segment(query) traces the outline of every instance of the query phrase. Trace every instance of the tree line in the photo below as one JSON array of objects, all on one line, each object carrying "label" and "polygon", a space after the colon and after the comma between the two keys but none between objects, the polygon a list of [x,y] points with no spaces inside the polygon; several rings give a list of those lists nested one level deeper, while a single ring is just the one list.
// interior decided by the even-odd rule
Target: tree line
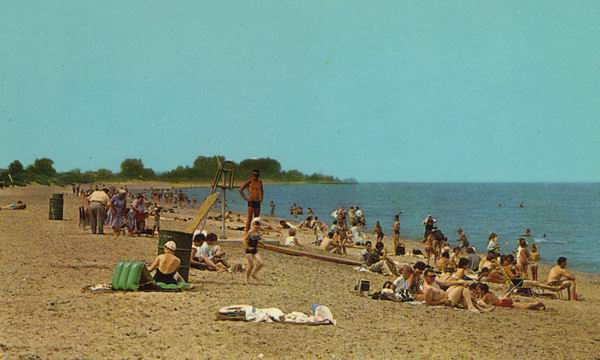
[{"label": "tree line", "polygon": [[[14,160],[5,170],[0,170],[0,184],[24,186],[30,183],[36,183],[44,185],[56,184],[61,185],[80,183],[107,182],[114,182],[136,180],[147,181],[186,182],[212,182],[218,168],[218,161],[224,161],[225,157],[219,155],[210,157],[198,156],[191,166],[178,166],[174,169],[157,174],[153,169],[145,167],[142,159],[124,159],[120,166],[120,172],[116,173],[108,169],[99,169],[95,171],[82,171],[78,169],[60,173],[55,170],[54,161],[48,158],[37,159],[31,164],[26,167],[18,160]],[[240,181],[245,180],[254,169],[260,170],[262,178],[268,181],[281,182],[335,183],[356,182],[353,180],[341,180],[333,176],[314,173],[309,175],[296,170],[283,170],[280,163],[276,159],[266,158],[252,158],[236,163],[235,180]]]}]

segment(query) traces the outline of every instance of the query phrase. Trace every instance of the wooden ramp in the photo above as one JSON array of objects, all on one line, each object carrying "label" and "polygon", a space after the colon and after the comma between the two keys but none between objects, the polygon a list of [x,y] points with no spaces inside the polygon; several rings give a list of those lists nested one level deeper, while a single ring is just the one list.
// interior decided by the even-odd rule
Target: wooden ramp
[{"label": "wooden ramp", "polygon": [[276,246],[263,243],[259,243],[258,247],[271,251],[281,253],[289,255],[296,256],[307,257],[313,259],[341,264],[356,266],[360,266],[363,264],[359,261],[345,258],[341,258],[328,255],[320,254],[309,252],[304,251],[291,248]]},{"label": "wooden ramp", "polygon": [[194,218],[192,222],[190,223],[186,229],[186,232],[193,233],[208,214],[213,205],[214,205],[220,194],[219,192],[215,192],[207,197],[201,205],[198,211],[198,213]]}]

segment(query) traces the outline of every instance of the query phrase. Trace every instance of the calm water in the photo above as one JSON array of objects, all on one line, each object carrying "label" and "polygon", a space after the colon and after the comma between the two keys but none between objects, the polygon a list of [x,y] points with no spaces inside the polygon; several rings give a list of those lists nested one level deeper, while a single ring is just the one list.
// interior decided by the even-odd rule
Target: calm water
[{"label": "calm water", "polygon": [[[569,267],[584,271],[600,273],[600,189],[600,184],[435,184],[413,183],[368,183],[347,185],[265,185],[265,198],[262,211],[268,213],[270,199],[276,203],[276,216],[289,217],[289,208],[294,201],[305,209],[312,207],[316,215],[330,224],[332,220],[329,214],[336,208],[343,206],[359,205],[365,214],[369,230],[377,219],[382,222],[386,235],[390,234],[394,214],[401,211],[401,236],[416,238],[422,236],[423,229],[421,222],[427,214],[432,214],[438,221],[438,227],[443,230],[452,244],[456,239],[456,231],[460,226],[464,229],[471,243],[480,251],[484,250],[490,231],[498,233],[502,252],[512,251],[516,246],[516,238],[527,228],[531,229],[533,235],[527,242],[535,241],[538,245],[543,261],[553,263],[558,256],[565,256],[570,260]],[[236,211],[245,211],[246,206],[235,189],[228,193],[228,206]],[[201,201],[207,194],[209,189],[203,188],[187,189],[189,195],[195,194]],[[522,202],[523,208],[517,206]]]}]

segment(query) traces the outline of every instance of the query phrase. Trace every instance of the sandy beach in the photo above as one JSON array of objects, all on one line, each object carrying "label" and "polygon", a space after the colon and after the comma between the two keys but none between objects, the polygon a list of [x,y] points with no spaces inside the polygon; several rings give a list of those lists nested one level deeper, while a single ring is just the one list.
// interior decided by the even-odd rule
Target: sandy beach
[{"label": "sandy beach", "polygon": [[[389,278],[380,275],[358,272],[353,267],[263,251],[267,263],[259,285],[245,285],[241,275],[192,270],[190,280],[194,289],[178,293],[136,292],[91,293],[81,290],[88,286],[110,282],[115,262],[126,259],[151,261],[156,255],[158,238],[94,235],[78,227],[78,197],[65,196],[64,221],[48,221],[48,199],[54,192],[71,192],[65,188],[31,186],[0,190],[0,204],[5,205],[19,199],[29,205],[25,211],[0,211],[0,270],[3,280],[0,290],[0,357],[11,359],[287,359],[594,359],[600,358],[600,333],[596,329],[600,316],[600,275],[576,273],[579,291],[586,300],[577,302],[543,298],[548,310],[537,311],[497,308],[491,313],[475,314],[462,310],[378,301],[359,296],[352,291],[359,279],[369,279],[376,289]],[[277,307],[286,312],[297,311],[308,313],[312,303],[328,305],[337,321],[337,326],[308,326],[218,321],[214,317],[220,307],[235,304],[250,304],[260,307]],[[243,261],[241,246],[224,245],[234,263]],[[183,230],[188,223],[164,219],[161,228],[168,230]],[[217,222],[208,221],[208,230],[220,233]],[[300,240],[306,244],[313,235],[300,231]],[[179,211],[177,217],[192,217],[193,210]],[[228,232],[230,239],[241,238],[241,232]],[[548,269],[542,266],[540,278],[545,278]],[[415,262],[414,258],[397,258],[402,262]],[[263,238],[285,239],[271,234]]]}]

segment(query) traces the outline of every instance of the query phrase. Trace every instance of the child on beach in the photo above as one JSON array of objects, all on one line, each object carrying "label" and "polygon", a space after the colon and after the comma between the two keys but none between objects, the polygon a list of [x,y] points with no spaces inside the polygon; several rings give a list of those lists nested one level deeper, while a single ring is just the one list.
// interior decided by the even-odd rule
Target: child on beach
[{"label": "child on beach", "polygon": [[492,232],[489,236],[488,240],[487,251],[490,252],[498,254],[500,253],[500,247],[497,241],[498,237],[496,233]]},{"label": "child on beach", "polygon": [[157,206],[156,207],[154,210],[154,217],[153,234],[152,236],[161,234],[160,233],[160,224],[161,212],[161,208]]},{"label": "child on beach", "polygon": [[261,219],[257,217],[251,221],[249,231],[244,235],[243,242],[245,246],[245,255],[248,265],[246,268],[246,280],[249,285],[252,279],[258,283],[257,272],[264,266],[264,262],[258,251],[258,245],[261,238]]},{"label": "child on beach", "polygon": [[533,280],[536,281],[538,280],[538,262],[540,261],[540,257],[536,244],[532,244],[531,248],[530,259],[530,268]]},{"label": "child on beach", "polygon": [[127,224],[128,232],[130,237],[133,237],[136,229],[136,221],[135,212],[133,209],[133,205],[128,211],[126,215]]},{"label": "child on beach", "polygon": [[527,245],[526,240],[522,238],[518,238],[519,246],[517,252],[517,267],[521,276],[526,278],[528,274],[529,258],[530,257]]}]

